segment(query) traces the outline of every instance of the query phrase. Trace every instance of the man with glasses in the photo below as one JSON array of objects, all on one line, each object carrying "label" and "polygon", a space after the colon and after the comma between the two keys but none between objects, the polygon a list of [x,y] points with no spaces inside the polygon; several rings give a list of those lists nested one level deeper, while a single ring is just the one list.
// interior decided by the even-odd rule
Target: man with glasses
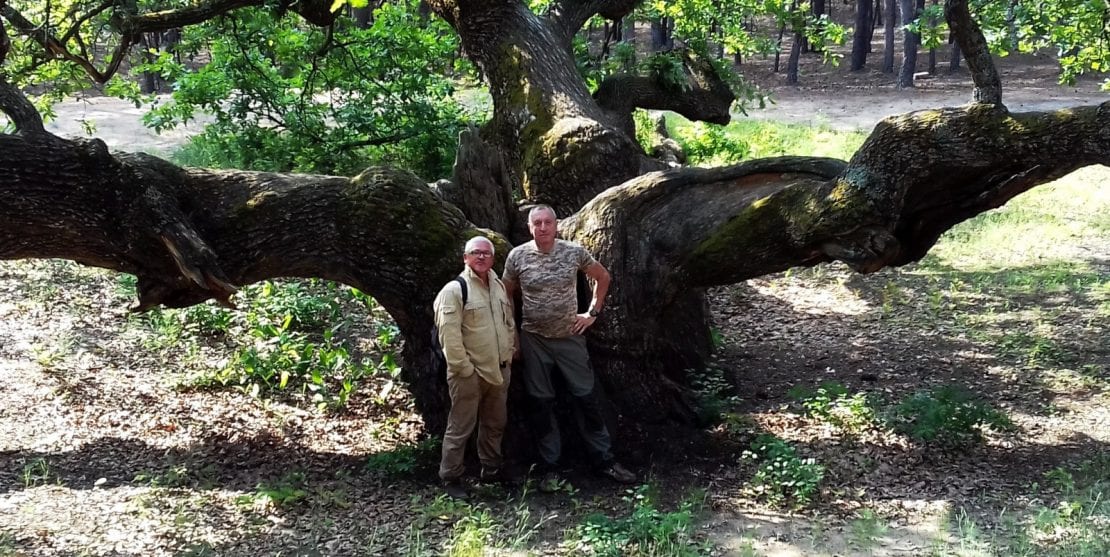
[{"label": "man with glasses", "polygon": [[[620,483],[634,483],[637,477],[614,460],[610,439],[595,390],[595,375],[590,365],[584,333],[596,320],[601,311],[610,282],[609,272],[582,245],[556,238],[557,220],[551,207],[539,204],[529,212],[529,229],[534,241],[515,247],[507,257],[504,274],[504,283],[511,297],[519,286],[522,293],[522,321],[519,342],[524,363],[523,378],[528,393],[534,401],[539,452],[543,476],[538,489],[548,492],[558,489],[561,481],[555,471],[561,452],[561,439],[554,412],[555,394],[551,374],[558,368],[580,412],[579,429],[598,473]],[[580,270],[594,283],[590,306],[587,312],[577,313],[577,274]]]},{"label": "man with glasses", "polygon": [[494,246],[489,239],[478,235],[466,243],[463,257],[464,269],[458,278],[446,283],[433,303],[439,338],[447,364],[447,380],[451,402],[451,408],[443,441],[439,474],[447,494],[453,498],[466,499],[467,493],[462,481],[466,445],[477,424],[478,431],[478,454],[481,465],[481,478],[486,481],[503,479],[501,445],[506,419],[506,403],[514,345],[514,320],[511,302],[501,281],[491,268],[494,260]]}]

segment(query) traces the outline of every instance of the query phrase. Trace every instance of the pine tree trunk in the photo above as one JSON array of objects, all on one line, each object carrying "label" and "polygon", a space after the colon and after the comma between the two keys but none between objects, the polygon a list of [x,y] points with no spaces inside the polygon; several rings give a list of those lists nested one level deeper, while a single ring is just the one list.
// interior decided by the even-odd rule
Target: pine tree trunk
[{"label": "pine tree trunk", "polygon": [[870,11],[872,0],[858,0],[852,51],[850,69],[852,71],[857,71],[861,70],[865,67],[867,54],[870,48],[870,36],[869,29],[872,18]]},{"label": "pine tree trunk", "polygon": [[890,74],[894,72],[894,59],[896,24],[898,13],[896,0],[885,0],[886,4],[884,32],[885,30],[884,45],[884,53],[882,71],[884,73]]},{"label": "pine tree trunk", "polygon": [[[904,51],[903,62],[899,72],[897,84],[898,88],[913,88],[919,41],[919,35],[908,30],[904,30]],[[900,0],[900,5],[902,16],[902,26],[907,25],[916,19],[919,14],[914,0]]]}]

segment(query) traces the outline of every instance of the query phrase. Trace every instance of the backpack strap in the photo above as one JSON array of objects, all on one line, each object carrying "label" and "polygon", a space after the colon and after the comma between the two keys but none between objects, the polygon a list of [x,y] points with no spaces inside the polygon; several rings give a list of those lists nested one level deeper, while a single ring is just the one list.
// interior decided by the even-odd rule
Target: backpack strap
[{"label": "backpack strap", "polygon": [[461,275],[453,279],[460,285],[462,302],[464,306],[467,302],[468,298],[468,285],[465,278]]}]

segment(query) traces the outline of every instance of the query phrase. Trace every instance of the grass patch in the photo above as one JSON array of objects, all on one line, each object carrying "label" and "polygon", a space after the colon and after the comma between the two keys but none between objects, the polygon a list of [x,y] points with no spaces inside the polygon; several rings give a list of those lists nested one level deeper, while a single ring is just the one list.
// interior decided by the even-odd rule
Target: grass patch
[{"label": "grass patch", "polygon": [[747,119],[738,119],[725,126],[691,122],[679,115],[667,112],[667,133],[683,147],[692,164],[706,166],[736,162],[742,160],[789,155],[820,156],[848,159],[863,143],[868,134],[858,131],[838,131],[826,125],[813,126]]},{"label": "grass patch", "polygon": [[[1004,513],[998,521],[998,527],[987,529],[963,510],[956,514],[953,530],[957,538],[955,545],[964,555],[971,550],[984,555],[1002,555],[1022,557],[1099,557],[1110,554],[1110,455],[1100,455],[1069,467],[1057,467],[1045,473],[1044,493],[1038,499],[1039,503],[1026,510]],[[1034,486],[1034,490],[1041,490],[1043,486]]]},{"label": "grass patch", "polygon": [[627,492],[623,499],[630,508],[630,515],[615,518],[599,513],[588,515],[583,522],[571,530],[562,546],[573,552],[582,552],[599,557],[615,557],[660,556],[689,557],[709,555],[712,550],[708,543],[698,540],[696,534],[696,524],[704,499],[704,492],[684,499],[674,511],[666,511],[659,508],[656,495],[650,485],[642,485]]}]

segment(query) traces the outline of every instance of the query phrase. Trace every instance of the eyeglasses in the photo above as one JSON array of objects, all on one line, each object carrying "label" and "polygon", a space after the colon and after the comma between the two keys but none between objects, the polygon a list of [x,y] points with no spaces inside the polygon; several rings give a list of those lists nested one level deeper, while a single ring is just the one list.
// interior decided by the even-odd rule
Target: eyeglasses
[{"label": "eyeglasses", "polygon": [[493,252],[482,250],[473,250],[468,252],[468,254],[475,257],[484,258],[488,258],[493,256]]}]

